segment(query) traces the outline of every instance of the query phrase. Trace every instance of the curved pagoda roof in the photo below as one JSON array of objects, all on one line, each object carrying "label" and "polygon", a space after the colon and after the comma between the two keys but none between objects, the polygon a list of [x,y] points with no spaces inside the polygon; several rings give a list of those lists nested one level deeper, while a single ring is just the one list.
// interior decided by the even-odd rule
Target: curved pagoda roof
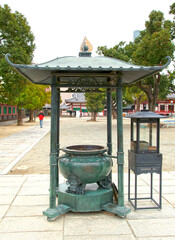
[{"label": "curved pagoda roof", "polygon": [[160,71],[166,67],[171,62],[171,58],[167,56],[167,63],[162,66],[143,66],[135,65],[113,58],[108,57],[100,56],[91,57],[91,53],[83,52],[78,56],[70,56],[57,58],[47,62],[39,64],[32,65],[16,64],[12,63],[9,59],[10,55],[8,53],[6,56],[6,61],[20,73],[32,82],[34,83],[51,85],[53,76],[57,76],[59,79],[59,87],[88,86],[102,87],[106,87],[112,88],[117,86],[117,75],[121,73],[122,80],[122,84],[125,85],[142,79],[150,76]]},{"label": "curved pagoda roof", "polygon": [[147,110],[141,110],[140,112],[136,112],[132,114],[125,116],[126,118],[141,119],[153,119],[162,118],[166,118],[166,116],[160,115],[154,112]]},{"label": "curved pagoda roof", "polygon": [[61,111],[62,110],[66,110],[70,108],[70,106],[67,106],[64,102],[63,105],[60,106]]}]

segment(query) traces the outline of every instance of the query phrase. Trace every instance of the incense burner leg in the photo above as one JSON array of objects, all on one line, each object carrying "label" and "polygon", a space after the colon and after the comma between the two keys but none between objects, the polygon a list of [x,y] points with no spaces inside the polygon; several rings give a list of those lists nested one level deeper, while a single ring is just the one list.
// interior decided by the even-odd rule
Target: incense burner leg
[{"label": "incense burner leg", "polygon": [[69,177],[66,183],[69,185],[66,191],[66,192],[75,194],[84,195],[85,191],[86,184],[82,183],[80,179],[76,176],[69,176]]},{"label": "incense burner leg", "polygon": [[111,178],[111,174],[112,176],[111,172],[107,177],[102,180],[96,183],[101,187],[106,189],[110,189],[111,187],[111,181],[112,183]]}]

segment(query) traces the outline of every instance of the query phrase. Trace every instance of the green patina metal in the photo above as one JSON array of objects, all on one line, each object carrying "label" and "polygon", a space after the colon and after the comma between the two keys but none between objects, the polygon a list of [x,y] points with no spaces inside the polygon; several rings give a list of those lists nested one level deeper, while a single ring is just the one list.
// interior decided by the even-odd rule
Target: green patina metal
[{"label": "green patina metal", "polygon": [[[99,56],[95,57],[91,57],[91,53],[85,51],[80,53],[79,57],[61,57],[42,64],[32,65],[14,64],[9,59],[9,54],[6,55],[6,61],[20,73],[32,82],[36,84],[51,85],[51,137],[50,170],[50,199],[49,208],[42,213],[50,219],[53,219],[69,211],[81,212],[92,211],[99,211],[104,210],[118,215],[122,217],[126,216],[131,211],[124,206],[124,186],[123,167],[124,163],[123,140],[123,127],[122,104],[122,86],[142,79],[150,76],[162,70],[170,63],[171,59],[167,57],[168,61],[166,65],[162,66],[149,67],[133,65],[113,58]],[[66,88],[65,92],[104,92],[103,88],[107,93],[107,152],[110,157],[102,156],[105,158],[101,161],[99,155],[90,154],[92,159],[90,161],[98,165],[99,163],[106,162],[107,157],[111,162],[110,156],[112,153],[112,137],[111,114],[111,92],[116,90],[117,96],[117,137],[118,141],[117,152],[117,157],[118,171],[118,204],[113,204],[113,192],[111,187],[108,189],[104,187],[111,181],[111,174],[104,176],[104,178],[98,182],[100,187],[92,188],[88,186],[84,189],[84,195],[67,192],[67,185],[63,184],[59,184],[59,176],[58,163],[60,146],[59,135],[59,110],[60,88]],[[86,154],[76,159],[77,163],[81,166],[84,159],[86,165],[90,158]],[[72,159],[68,153],[67,160],[70,163]],[[68,179],[69,182],[77,182],[76,175],[74,180]],[[55,202],[58,195],[58,206]],[[98,173],[93,169],[95,177]],[[93,181],[100,180],[96,177]],[[71,170],[71,165],[67,168]],[[64,155],[61,159],[65,159]],[[89,170],[92,170],[92,165]]]},{"label": "green patina metal", "polygon": [[121,206],[119,207],[124,206],[124,178],[123,174],[124,162],[123,141],[123,113],[122,109],[123,105],[122,98],[122,79],[120,75],[118,77],[118,86],[116,94],[117,94],[117,136],[118,150],[117,154],[118,172],[118,205]]},{"label": "green patina metal", "polygon": [[67,184],[68,182],[68,187],[67,192],[81,194],[85,194],[85,190],[86,184],[92,183],[96,183],[100,186],[104,188],[111,188],[111,180],[109,176],[112,169],[112,158],[104,153],[108,150],[102,146],[92,145],[78,145],[72,146],[62,149],[66,154],[59,158],[59,164],[61,172],[66,179],[68,179]]},{"label": "green patina metal", "polygon": [[84,195],[72,194],[70,194],[66,192],[67,186],[66,184],[62,184],[59,189],[58,194],[59,198],[59,202],[60,204],[64,204],[70,207],[70,211],[77,212],[84,212],[101,211],[106,204],[113,201],[113,192],[111,188],[110,189],[106,189],[99,187],[98,188],[96,184],[89,185],[88,184]]},{"label": "green patina metal", "polygon": [[150,76],[160,71],[166,67],[170,63],[171,59],[167,57],[168,61],[166,65],[162,66],[151,67],[147,67],[130,64],[128,63],[114,58],[98,56],[94,57],[87,56],[83,57],[63,57],[57,58],[45,63],[34,65],[29,65],[15,64],[9,61],[9,54],[7,54],[6,57],[7,62],[24,76],[28,79],[34,83],[51,85],[53,76],[57,76],[57,87],[88,88],[109,88],[114,89],[117,87],[118,81],[117,83],[118,74],[122,73],[122,85],[128,84]]},{"label": "green patina metal", "polygon": [[112,114],[112,99],[110,89],[108,89],[107,94],[107,143],[108,151],[108,155],[111,155],[112,153],[112,126],[111,122]]},{"label": "green patina metal", "polygon": [[51,95],[52,108],[51,115],[51,136],[50,163],[50,203],[50,207],[51,209],[56,207],[56,190],[57,184],[56,182],[57,178],[58,170],[57,154],[58,156],[57,147],[57,137],[58,133],[57,124],[57,88],[55,84],[56,82],[56,77],[53,77],[53,79],[51,87],[52,88]]},{"label": "green patina metal", "polygon": [[60,134],[59,135],[60,131],[60,90],[61,89],[57,88],[57,114],[56,112],[57,116],[57,166],[56,181],[56,186],[58,189],[59,183],[59,170],[58,161],[60,150],[59,151],[60,147],[60,138],[59,140]]}]

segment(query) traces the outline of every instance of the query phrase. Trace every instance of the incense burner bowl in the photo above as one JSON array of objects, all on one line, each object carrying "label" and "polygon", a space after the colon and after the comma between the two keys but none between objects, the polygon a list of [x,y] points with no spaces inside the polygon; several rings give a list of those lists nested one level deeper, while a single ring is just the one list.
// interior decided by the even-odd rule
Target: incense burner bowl
[{"label": "incense burner bowl", "polygon": [[77,194],[84,194],[86,185],[87,184],[96,182],[100,187],[107,188],[111,188],[111,182],[110,173],[112,169],[112,158],[106,154],[107,148],[97,145],[75,145],[69,146],[61,149],[66,153],[59,158],[59,167],[62,174],[67,180],[68,187],[66,191],[70,193]]}]

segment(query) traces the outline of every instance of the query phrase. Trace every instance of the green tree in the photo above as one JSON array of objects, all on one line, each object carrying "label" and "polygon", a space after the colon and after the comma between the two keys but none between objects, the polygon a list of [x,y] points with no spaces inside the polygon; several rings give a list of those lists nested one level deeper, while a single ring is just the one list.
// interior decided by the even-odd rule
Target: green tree
[{"label": "green tree", "polygon": [[88,111],[91,112],[91,119],[92,121],[96,121],[96,115],[97,113],[102,111],[104,109],[104,105],[105,97],[103,93],[85,93],[86,106]]},{"label": "green tree", "polygon": [[122,61],[130,62],[131,60],[132,54],[136,47],[132,42],[128,45],[126,45],[126,43],[122,41],[121,42],[113,47],[108,49],[107,46],[100,46],[97,48],[97,52],[99,55],[103,55],[105,56],[114,58],[124,60]]},{"label": "green tree", "polygon": [[146,101],[147,98],[145,93],[138,88],[135,84],[131,85],[130,87],[126,87],[123,96],[124,94],[124,100],[125,98],[126,102],[132,104],[134,101],[136,105],[136,111],[140,111],[140,106],[141,102]]},{"label": "green tree", "polygon": [[18,102],[23,102],[23,104],[24,108],[29,110],[30,114],[29,120],[30,122],[34,121],[34,110],[38,109],[42,109],[43,107],[46,103],[50,103],[51,92],[45,92],[46,86],[38,85],[28,82],[24,90],[16,99],[16,103],[18,106]]},{"label": "green tree", "polygon": [[1,94],[0,101],[5,103],[12,104],[18,103],[18,125],[22,124],[21,112],[21,108],[24,108],[23,103],[20,99],[20,95],[25,89],[27,80],[14,70],[6,63],[5,58],[5,54],[10,53],[12,57],[12,61],[16,63],[30,64],[33,58],[33,54],[35,47],[34,40],[34,36],[28,23],[26,19],[22,14],[18,12],[12,13],[8,5],[3,5],[5,6],[0,6],[0,77],[1,75],[0,82],[0,90]]},{"label": "green tree", "polygon": [[[149,16],[149,21],[146,21],[145,25],[146,27],[145,31],[142,34],[137,44],[137,48],[134,52],[132,57],[132,61],[136,64],[144,65],[146,66],[161,65],[165,63],[165,57],[170,55],[173,59],[174,49],[174,45],[172,41],[173,36],[171,35],[172,31],[173,23],[165,20],[162,12],[158,11],[152,11]],[[143,91],[144,91],[147,96],[150,110],[155,112],[155,105],[160,93],[160,90],[163,91],[167,89],[166,86],[171,84],[170,79],[164,77],[159,73],[149,78],[135,84]]]},{"label": "green tree", "polygon": [[[113,48],[108,49],[105,47],[99,47],[97,51],[99,54],[103,54],[107,56],[113,57],[130,62],[134,64],[148,66],[160,65],[165,63],[165,57],[170,56],[173,60],[173,56],[175,47],[173,42],[174,36],[174,21],[165,20],[162,12],[158,11],[152,11],[149,16],[149,20],[145,22],[145,30],[141,31],[139,37],[135,41],[128,44],[120,43]],[[172,79],[163,75],[159,73],[149,78],[138,82],[137,81],[136,86],[140,89],[146,94],[149,104],[149,109],[155,112],[155,105],[159,95],[163,95],[172,86]],[[172,9],[172,13],[174,13]],[[174,7],[171,8],[174,9]]]},{"label": "green tree", "polygon": [[[100,46],[97,48],[97,52],[99,55],[103,55],[109,57],[113,57],[127,62],[131,62],[133,53],[136,49],[136,48],[135,44],[131,42],[128,44],[124,43],[126,42],[121,41],[121,42],[113,47],[108,49],[106,46]],[[116,118],[117,116],[117,101],[116,92],[112,92],[112,112],[113,118]],[[134,101],[131,95],[130,93],[130,95],[126,94],[126,89],[124,86],[123,91],[123,105],[128,104],[130,104]],[[131,101],[132,99],[132,102]]]}]

